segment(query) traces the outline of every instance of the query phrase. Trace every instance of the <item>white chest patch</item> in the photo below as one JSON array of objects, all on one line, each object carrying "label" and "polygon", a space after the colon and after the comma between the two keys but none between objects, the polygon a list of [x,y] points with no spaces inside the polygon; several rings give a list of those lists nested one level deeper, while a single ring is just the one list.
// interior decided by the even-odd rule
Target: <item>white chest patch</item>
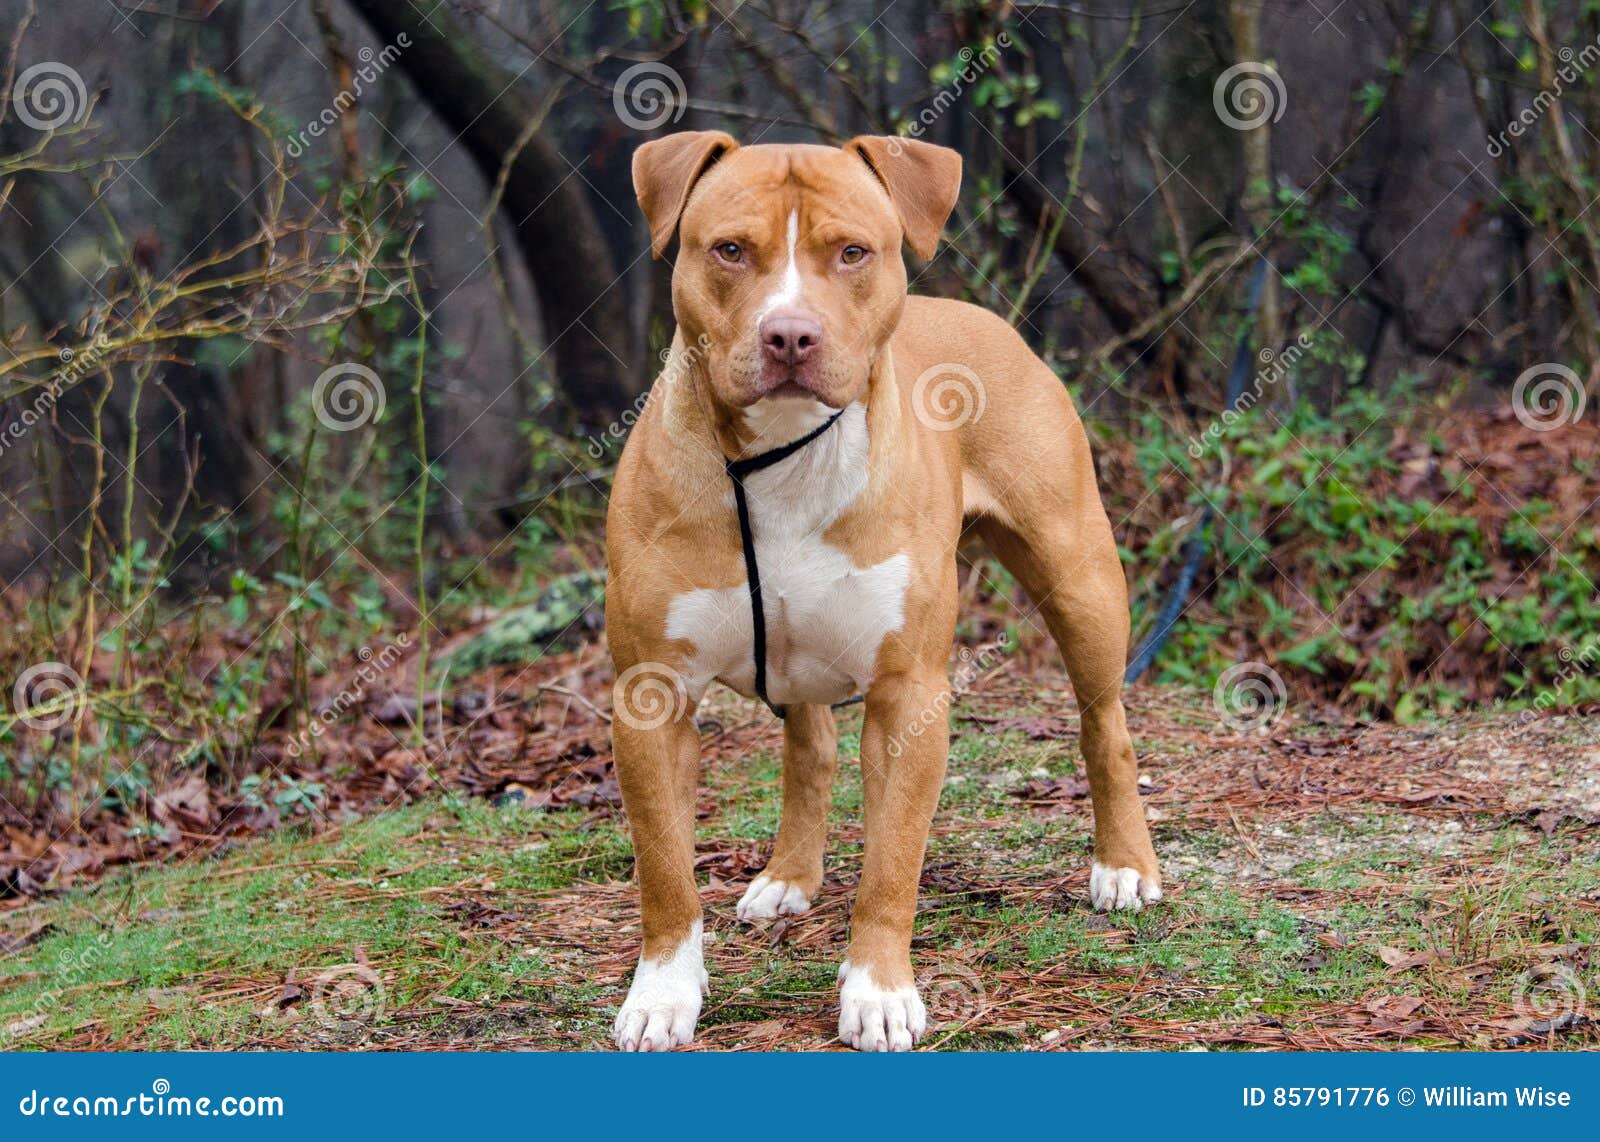
[{"label": "white chest patch", "polygon": [[[767,643],[767,690],[772,702],[829,704],[865,691],[871,683],[883,637],[903,627],[910,558],[902,552],[869,567],[858,567],[848,553],[825,542],[822,535],[864,490],[867,482],[867,439],[864,406],[849,406],[837,424],[794,456],[744,478],[762,591]],[[690,697],[697,702],[713,679],[746,696],[754,696],[753,621],[747,584],[729,588],[692,590],[674,597],[668,611],[667,637],[691,641],[696,649],[684,672]],[[727,493],[728,510],[734,510],[731,486]],[[779,436],[771,442],[774,447],[793,437]]]}]

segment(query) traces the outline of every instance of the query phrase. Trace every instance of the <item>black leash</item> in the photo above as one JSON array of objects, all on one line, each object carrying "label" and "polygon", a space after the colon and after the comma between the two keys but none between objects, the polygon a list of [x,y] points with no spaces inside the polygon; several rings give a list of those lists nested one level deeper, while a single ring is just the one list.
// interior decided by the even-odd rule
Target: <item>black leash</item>
[{"label": "black leash", "polygon": [[[762,702],[780,719],[786,718],[786,708],[773,703],[768,695],[766,681],[766,632],[759,571],[745,488],[743,482],[744,477],[772,466],[794,454],[826,432],[844,413],[842,409],[805,435],[773,450],[742,460],[725,460],[725,469],[733,485],[753,620],[753,648],[755,671],[755,689]],[[860,699],[855,698],[836,705],[845,705]]]},{"label": "black leash", "polygon": [[[1208,499],[1198,527],[1181,551],[1182,565],[1178,576],[1144,641],[1136,650],[1126,668],[1124,682],[1131,685],[1154,661],[1182,614],[1188,597],[1208,549],[1215,508]],[[1255,358],[1251,343],[1252,326],[1248,322],[1239,336],[1227,386],[1224,409],[1234,409],[1241,398]],[[1263,256],[1255,265],[1248,289],[1247,315],[1254,315],[1260,303],[1270,263]]]}]

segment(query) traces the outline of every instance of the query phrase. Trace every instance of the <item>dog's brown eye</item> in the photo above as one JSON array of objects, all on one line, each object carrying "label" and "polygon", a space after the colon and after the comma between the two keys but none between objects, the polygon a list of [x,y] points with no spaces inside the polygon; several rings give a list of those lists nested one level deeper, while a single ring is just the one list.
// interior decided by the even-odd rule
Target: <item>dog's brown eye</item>
[{"label": "dog's brown eye", "polygon": [[840,258],[844,264],[853,265],[862,261],[867,255],[868,251],[860,245],[848,245],[841,251]]},{"label": "dog's brown eye", "polygon": [[714,247],[715,252],[719,258],[728,263],[737,263],[742,260],[743,252],[739,244],[732,242],[725,242]]}]

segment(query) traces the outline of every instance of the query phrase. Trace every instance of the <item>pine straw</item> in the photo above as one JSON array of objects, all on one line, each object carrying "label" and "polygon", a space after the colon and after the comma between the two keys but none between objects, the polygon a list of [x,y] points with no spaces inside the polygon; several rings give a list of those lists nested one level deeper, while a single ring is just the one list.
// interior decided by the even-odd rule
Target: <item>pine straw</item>
[{"label": "pine straw", "polygon": [[[1551,1021],[1519,1012],[1487,980],[1495,973],[1555,961],[1592,976],[1594,948],[1528,938],[1485,958],[1441,956],[1393,970],[1357,999],[1327,1000],[1309,985],[1289,1010],[1184,1016],[1184,1007],[1226,1004],[1234,990],[1204,981],[1204,973],[1121,967],[1089,970],[1078,953],[1020,966],[996,954],[1026,939],[1015,918],[1020,908],[1049,919],[1078,913],[1100,947],[1180,938],[1201,923],[1182,866],[1167,862],[1168,901],[1142,925],[1086,913],[1086,862],[1055,851],[1013,863],[939,855],[1031,819],[1051,821],[1070,842],[1090,833],[1087,789],[1070,778],[1018,778],[1010,792],[1014,810],[998,821],[941,811],[923,880],[922,909],[954,925],[935,941],[922,921],[914,954],[935,1025],[927,1044],[963,1045],[965,1035],[1037,1050],[1186,1047],[1323,1050],[1600,1047],[1600,1026],[1586,1008]],[[1583,849],[1594,840],[1596,749],[1571,741],[1574,719],[1481,719],[1449,728],[1287,720],[1258,735],[1218,732],[1204,696],[1142,686],[1129,694],[1130,717],[1151,782],[1145,790],[1160,849],[1197,834],[1232,835],[1246,851],[1267,829],[1383,808],[1420,822],[1458,822],[1475,844],[1427,862],[1425,883],[1375,867],[1350,888],[1294,884],[1261,864],[1229,886],[1248,907],[1290,905],[1320,947],[1357,948],[1378,937],[1334,930],[1316,918],[1353,905],[1448,911],[1461,891],[1492,898],[1519,876],[1517,863],[1490,849],[1497,834],[1527,837],[1534,828]],[[448,994],[464,969],[443,952],[444,935],[421,936],[406,950],[405,971],[427,985],[381,998],[383,1018],[312,1028],[294,1020],[296,979],[218,966],[151,1004],[135,1025],[114,1036],[90,1022],[57,1048],[138,1048],[168,1002],[246,1006],[265,1015],[237,1048],[598,1049],[636,957],[639,937],[637,889],[626,879],[589,880],[545,893],[483,884],[479,877],[425,890],[359,884],[314,879],[297,905],[335,911],[400,896],[426,904],[478,962],[513,947],[539,953],[542,971],[518,981],[512,997],[477,1003]],[[698,1045],[716,1049],[823,1049],[836,1046],[833,968],[844,955],[858,861],[836,855],[860,850],[860,821],[848,820],[831,841],[828,881],[811,913],[754,930],[733,920],[734,903],[763,862],[766,843],[729,839],[717,829],[719,806],[707,791],[700,807],[709,835],[697,850],[713,983]],[[370,725],[343,747],[345,757],[369,757],[337,798],[369,807],[389,794],[375,774],[410,781],[405,798],[449,788],[491,798],[518,787],[539,804],[585,808],[592,828],[618,815],[602,720],[589,705],[545,706],[548,695],[493,687],[467,731],[423,762]],[[1002,672],[956,706],[956,731],[1073,741],[1077,717],[1059,672],[1012,676]],[[778,749],[781,731],[747,703],[727,700],[704,724],[708,772],[735,772],[757,751]],[[1556,918],[1598,913],[1600,893],[1544,896],[1503,922],[1520,933],[1554,930]],[[464,852],[493,842],[441,820],[409,842],[414,851],[439,843]],[[736,985],[771,971],[774,948],[794,970],[793,986],[757,994]],[[580,655],[547,669],[565,685],[582,685],[595,669]],[[372,973],[394,985],[400,964],[373,962]],[[329,947],[326,961],[348,959],[348,947]]]},{"label": "pine straw", "polygon": [[[1109,976],[1060,962],[1040,967],[997,967],[985,961],[991,942],[1014,939],[1016,932],[994,920],[965,924],[961,947],[917,945],[913,954],[920,963],[937,957],[938,967],[921,975],[934,1026],[925,1045],[934,1049],[966,1031],[1025,1035],[1042,1027],[1058,1030],[1046,1040],[1030,1037],[1032,1050],[1219,1048],[1294,1050],[1389,1050],[1448,1047],[1519,1049],[1600,1046],[1600,1021],[1581,1015],[1571,1022],[1534,1020],[1487,996],[1447,1002],[1437,993],[1420,998],[1400,980],[1392,993],[1345,1003],[1306,1001],[1289,1013],[1198,1021],[1171,1017],[1171,1004],[1221,996],[1227,990],[1148,971]],[[519,981],[528,998],[484,1006],[444,995],[453,978],[443,974],[429,992],[385,1012],[381,1028],[354,1023],[310,1041],[302,1034],[274,1034],[265,1019],[262,1033],[230,1046],[240,1049],[304,1049],[308,1046],[393,1050],[592,1049],[605,1045],[593,1033],[569,1029],[570,1004],[561,997],[603,979],[624,982],[633,968],[639,934],[636,891],[626,883],[595,884],[534,898],[504,891],[482,892],[465,883],[436,891],[440,905],[467,920],[460,934],[489,956],[506,943],[546,949],[563,968]],[[745,1015],[750,999],[730,991],[725,981],[758,972],[774,947],[790,957],[833,965],[843,957],[853,883],[831,882],[810,914],[754,931],[731,918],[742,885],[714,881],[701,895],[708,912],[708,952],[714,976],[697,1043],[701,1049],[818,1050],[835,1048],[836,992],[830,981],[764,999],[758,1016]],[[238,1003],[268,1011],[283,993],[283,980],[217,972],[166,994],[163,1002]],[[1009,905],[1051,901],[1061,908],[1081,907],[1087,879],[1081,874],[1058,880],[983,878],[967,889]],[[153,1004],[144,1020],[120,1037],[107,1037],[90,1024],[56,1049],[137,1049],[162,1010]],[[1417,891],[1412,885],[1372,884],[1357,891],[1364,899],[1410,901]],[[1478,889],[1494,886],[1497,864],[1487,859],[1460,874]],[[1246,893],[1306,901],[1315,894],[1293,885],[1267,885]],[[1467,981],[1491,961],[1435,969]],[[1097,936],[1110,945],[1131,938],[1108,918]],[[438,940],[421,940],[412,952],[413,966],[427,964]],[[1523,950],[1531,958],[1571,954],[1571,947],[1537,945]],[[1184,925],[1176,923],[1145,939],[1180,935]],[[940,990],[941,980],[961,984],[953,993]]]}]

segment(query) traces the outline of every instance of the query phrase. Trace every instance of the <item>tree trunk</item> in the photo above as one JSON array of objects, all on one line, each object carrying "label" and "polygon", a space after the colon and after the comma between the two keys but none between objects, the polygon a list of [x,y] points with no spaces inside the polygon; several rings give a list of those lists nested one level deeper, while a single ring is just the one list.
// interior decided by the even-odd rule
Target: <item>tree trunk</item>
[{"label": "tree trunk", "polygon": [[[536,133],[515,155],[507,179],[501,206],[513,227],[539,303],[553,377],[582,422],[596,426],[614,417],[638,390],[640,378],[624,300],[605,239],[584,191],[584,181],[548,138]],[[512,73],[486,58],[441,3],[425,16],[426,7],[383,0],[349,0],[387,44],[398,44],[402,34],[410,44],[400,48],[396,63],[410,78],[418,94],[465,146],[485,179],[493,184],[536,112],[532,92]]]},{"label": "tree trunk", "polygon": [[[180,74],[197,59],[237,59],[243,49],[241,10],[233,5],[207,21],[173,21],[160,25],[139,56],[136,87],[147,122],[172,116],[163,144],[150,154],[148,181],[161,206],[140,195],[131,200],[142,208],[134,238],[148,250],[148,271],[158,275],[246,241],[256,226],[254,204],[236,210],[218,194],[212,180],[195,178],[195,154],[207,154],[208,169],[218,181],[231,181],[249,168],[250,133],[233,113],[219,103],[195,93],[172,97],[166,77]],[[182,413],[181,421],[157,402],[146,402],[152,421],[144,428],[150,447],[151,493],[164,504],[174,504],[193,478],[193,502],[184,508],[186,526],[216,512],[237,525],[237,535],[248,535],[255,523],[270,518],[272,496],[282,487],[268,476],[258,390],[264,379],[264,363],[254,358],[233,368],[203,354],[199,342],[180,341],[173,360],[155,374]],[[197,527],[185,526],[175,559],[185,584],[202,584],[239,554],[220,555]],[[189,447],[198,446],[200,463],[191,475]],[[238,72],[223,72],[222,79],[239,82]]]},{"label": "tree trunk", "polygon": [[[1273,117],[1271,113],[1252,117],[1260,121],[1243,130],[1246,182],[1242,203],[1253,238],[1261,242],[1261,255],[1270,259],[1271,243],[1264,237],[1271,221],[1272,199],[1271,132]],[[1234,46],[1236,64],[1261,64],[1260,28],[1263,0],[1230,0],[1229,20]],[[1280,343],[1280,325],[1276,275],[1269,273],[1264,284],[1257,316],[1257,335],[1262,349],[1276,352]]]},{"label": "tree trunk", "polygon": [[[1069,217],[1056,234],[1052,252],[1106,319],[1117,335],[1126,336],[1150,316],[1151,308],[1121,273],[1095,258],[1089,235],[1079,229]],[[1008,162],[1004,170],[1005,192],[1031,227],[1043,226],[1049,210],[1058,209],[1046,186],[1027,170]],[[1171,383],[1179,395],[1188,401],[1197,374],[1180,349],[1170,357]],[[1160,347],[1169,330],[1157,330],[1128,342],[1127,351],[1139,361]]]}]

